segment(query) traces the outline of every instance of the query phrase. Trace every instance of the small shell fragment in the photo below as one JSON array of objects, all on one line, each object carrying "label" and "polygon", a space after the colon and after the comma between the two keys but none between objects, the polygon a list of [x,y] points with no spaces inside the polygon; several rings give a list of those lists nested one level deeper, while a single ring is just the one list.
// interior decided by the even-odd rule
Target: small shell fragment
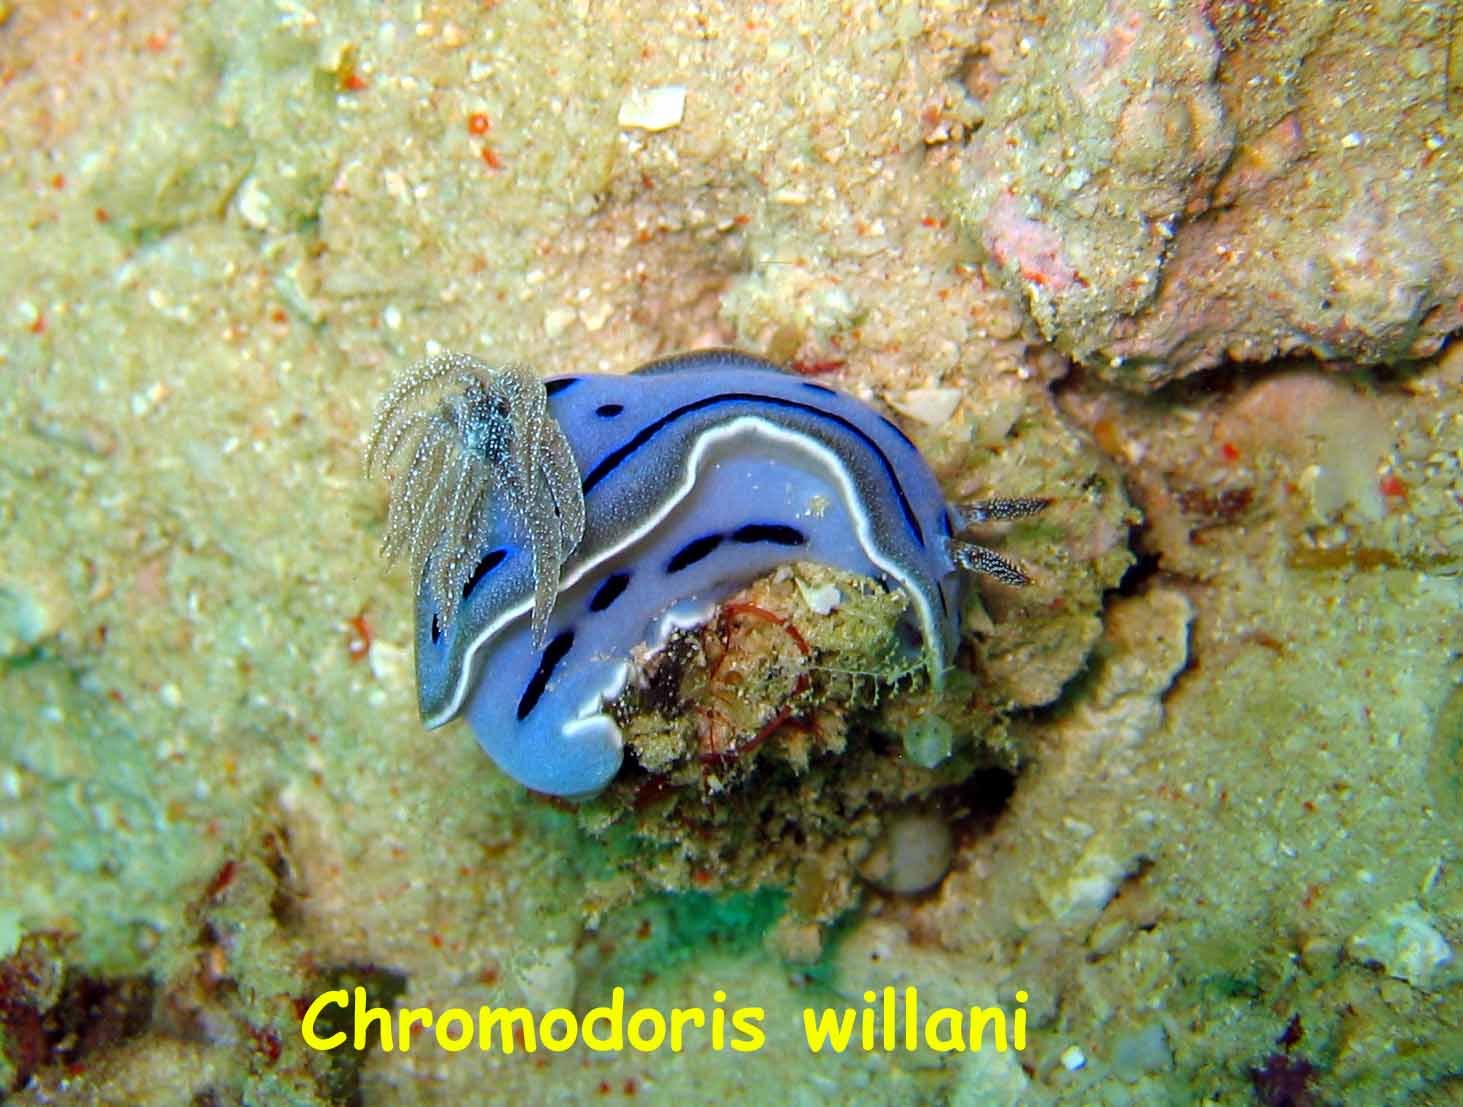
[{"label": "small shell fragment", "polygon": [[949,870],[953,857],[953,832],[945,820],[933,814],[906,813],[892,818],[869,856],[860,865],[861,876],[883,891],[901,895],[917,894],[933,887],[941,881]]},{"label": "small shell fragment", "polygon": [[795,577],[795,583],[805,603],[812,612],[818,615],[828,615],[842,603],[842,594],[837,585],[827,582],[821,585],[813,585]]},{"label": "small shell fragment", "polygon": [[905,392],[902,398],[890,400],[891,404],[903,414],[927,426],[938,426],[950,421],[961,400],[962,393],[960,389],[931,387],[911,389]]},{"label": "small shell fragment", "polygon": [[675,127],[682,122],[687,89],[683,86],[664,86],[651,89],[633,90],[626,96],[619,109],[617,121],[620,127],[656,132]]}]

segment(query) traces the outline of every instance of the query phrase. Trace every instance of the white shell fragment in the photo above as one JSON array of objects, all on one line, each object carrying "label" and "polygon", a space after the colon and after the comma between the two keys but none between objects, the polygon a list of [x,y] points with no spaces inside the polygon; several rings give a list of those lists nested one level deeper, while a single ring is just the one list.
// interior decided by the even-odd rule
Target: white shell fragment
[{"label": "white shell fragment", "polygon": [[930,387],[910,389],[900,398],[890,400],[892,406],[901,413],[927,426],[937,426],[947,423],[954,414],[962,398],[961,389]]},{"label": "white shell fragment", "polygon": [[683,86],[664,86],[651,89],[633,90],[626,96],[619,109],[617,121],[620,127],[656,132],[678,126],[682,122],[687,89]]},{"label": "white shell fragment", "polygon": [[838,586],[830,582],[819,585],[812,585],[795,576],[794,580],[804,602],[812,613],[819,615],[828,615],[842,603],[842,594]]},{"label": "white shell fragment", "polygon": [[1447,942],[1418,903],[1411,901],[1399,905],[1374,920],[1351,938],[1348,944],[1348,951],[1357,961],[1378,964],[1388,975],[1425,990],[1435,983],[1439,974],[1452,960],[1452,952]]}]

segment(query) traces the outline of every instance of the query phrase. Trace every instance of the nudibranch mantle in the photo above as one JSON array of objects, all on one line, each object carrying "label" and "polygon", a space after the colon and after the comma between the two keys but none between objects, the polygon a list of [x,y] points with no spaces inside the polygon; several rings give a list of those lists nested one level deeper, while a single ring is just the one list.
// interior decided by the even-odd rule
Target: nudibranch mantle
[{"label": "nudibranch mantle", "polygon": [[[965,523],[1030,514],[1045,501],[991,501],[968,512],[949,505],[920,452],[890,420],[854,398],[735,351],[711,350],[664,358],[625,376],[583,374],[546,379],[539,387],[547,402],[476,404],[480,413],[503,424],[482,434],[460,419],[461,400],[446,398],[435,415],[400,416],[407,383],[451,376],[466,394],[496,395],[498,374],[521,375],[457,355],[427,361],[387,394],[367,458],[388,459],[408,444],[414,461],[397,477],[391,515],[410,537],[417,571],[416,662],[420,714],[429,729],[464,715],[499,768],[535,791],[570,797],[592,796],[612,780],[622,761],[622,735],[602,706],[623,691],[633,646],[659,647],[676,628],[703,623],[724,598],[782,563],[805,559],[879,579],[906,591],[932,683],[940,686],[958,642],[963,566],[1021,584],[1021,571],[992,552],[953,537]],[[462,491],[463,452],[479,452],[499,470]],[[471,523],[431,524],[430,511],[469,513]],[[450,476],[459,486],[438,491]]]}]

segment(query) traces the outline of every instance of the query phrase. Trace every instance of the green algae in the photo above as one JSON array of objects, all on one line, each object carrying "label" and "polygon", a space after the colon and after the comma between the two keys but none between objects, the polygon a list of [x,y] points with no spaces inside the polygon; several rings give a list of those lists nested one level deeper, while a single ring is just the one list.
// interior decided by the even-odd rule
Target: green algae
[{"label": "green algae", "polygon": [[1427,776],[1432,797],[1441,817],[1455,822],[1463,819],[1463,685],[1459,685],[1448,694],[1438,709],[1428,759],[1429,770]]},{"label": "green algae", "polygon": [[[17,810],[5,821],[7,852],[0,856],[0,886],[5,887],[4,907],[29,924],[48,915],[76,938],[76,960],[110,974],[135,972],[145,964],[160,935],[179,924],[184,888],[213,856],[213,847],[199,840],[191,822],[166,806],[158,792],[156,750],[87,679],[40,646],[9,665],[8,683],[24,682],[10,701],[11,710],[35,711],[35,731],[0,726],[0,763],[6,766],[5,788]],[[27,848],[44,848],[52,863],[40,870],[24,863]],[[58,901],[66,905],[64,916],[49,915]]]},{"label": "green algae", "polygon": [[586,995],[605,995],[616,984],[675,974],[693,959],[714,952],[718,957],[741,958],[753,955],[785,910],[787,895],[780,889],[761,889],[754,892],[717,895],[692,891],[649,895],[608,915],[598,927],[599,943],[611,949],[582,987]]}]

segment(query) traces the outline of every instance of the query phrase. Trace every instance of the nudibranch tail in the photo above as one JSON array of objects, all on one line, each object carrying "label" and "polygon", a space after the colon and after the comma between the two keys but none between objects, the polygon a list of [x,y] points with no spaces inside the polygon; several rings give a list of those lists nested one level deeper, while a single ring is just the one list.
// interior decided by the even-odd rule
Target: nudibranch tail
[{"label": "nudibranch tail", "polygon": [[448,354],[427,359],[410,368],[384,395],[366,448],[366,473],[406,454],[410,459],[396,476],[382,552],[389,559],[407,550],[420,588],[429,583],[443,622],[451,622],[482,556],[482,547],[500,514],[511,517],[532,552],[535,594],[532,622],[536,644],[541,644],[558,590],[560,568],[583,537],[584,503],[577,465],[561,428],[548,412],[545,384],[524,366],[494,367],[468,355]]}]

